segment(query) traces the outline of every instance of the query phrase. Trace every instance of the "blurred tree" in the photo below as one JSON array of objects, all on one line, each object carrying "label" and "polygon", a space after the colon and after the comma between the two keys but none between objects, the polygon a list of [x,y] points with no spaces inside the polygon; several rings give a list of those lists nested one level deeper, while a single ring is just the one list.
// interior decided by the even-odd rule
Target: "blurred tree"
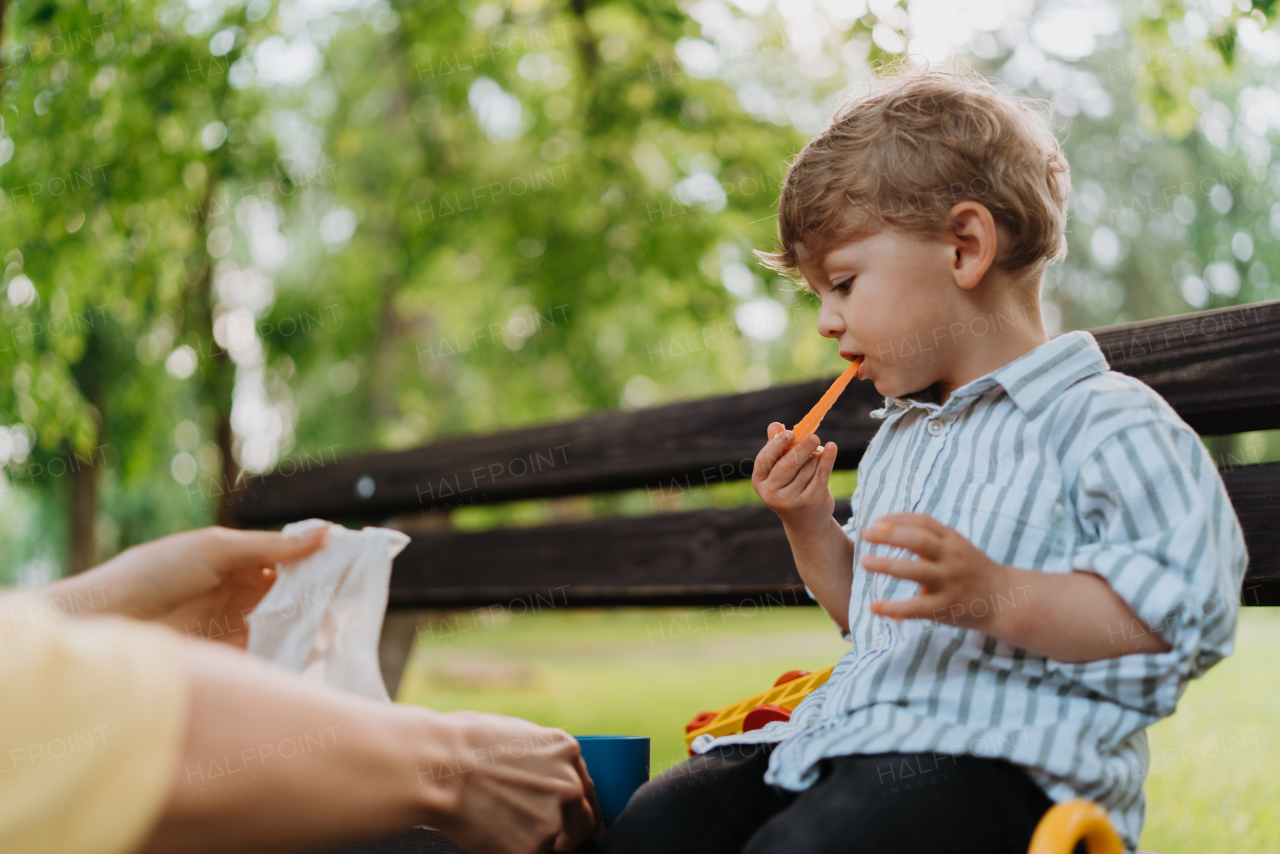
[{"label": "blurred tree", "polygon": [[1227,16],[1199,42],[1188,35],[1182,21],[1200,13],[1150,4],[1127,4],[1134,40],[1116,38],[1072,62],[1033,48],[1004,52],[985,64],[992,74],[1029,94],[1052,100],[1073,177],[1068,258],[1049,275],[1047,295],[1063,329],[1083,328],[1280,297],[1268,269],[1280,261],[1279,220],[1271,216],[1277,188],[1269,165],[1274,151],[1265,126],[1259,130],[1251,95],[1270,73],[1263,62],[1247,62],[1239,50],[1229,74],[1218,50],[1225,40],[1212,36],[1240,23],[1257,24],[1255,16]]},{"label": "blurred tree", "polygon": [[[236,90],[226,78],[244,40],[244,11],[228,22],[213,39],[195,38],[180,29],[170,6],[150,2],[67,4],[21,3],[12,8],[6,58],[5,108],[8,163],[3,215],[12,250],[7,258],[8,298],[2,309],[9,336],[0,395],[31,432],[31,454],[12,475],[64,495],[68,525],[66,565],[74,572],[94,563],[99,491],[110,485],[155,511],[164,491],[156,492],[156,471],[164,472],[174,425],[196,411],[196,395],[210,405],[219,426],[229,419],[230,397],[226,355],[212,345],[212,306],[207,213],[216,186],[271,175],[275,157],[269,141],[248,140],[243,128],[261,103],[257,92]],[[145,518],[121,519],[128,529],[108,538],[107,550],[201,518],[207,508],[192,506],[152,525]]]},{"label": "blurred tree", "polygon": [[[251,490],[241,474],[307,466],[351,450],[403,448],[444,436],[560,419],[593,410],[743,390],[834,371],[835,352],[813,333],[813,304],[751,262],[750,249],[773,243],[777,193],[789,160],[835,106],[830,98],[879,63],[925,43],[924,5],[798,4],[560,0],[462,1],[329,0],[325,3],[22,0],[7,10],[0,137],[0,223],[5,270],[0,348],[0,453],[8,478],[0,529],[0,574],[38,563],[80,568],[95,556],[166,531],[223,518]],[[1279,225],[1271,136],[1280,126],[1268,88],[1280,51],[1270,3],[1206,8],[1125,0],[1088,14],[1052,4],[943,35],[1004,85],[1051,101],[1075,179],[1069,257],[1051,275],[1045,299],[1051,325],[1076,328],[1274,297]],[[60,518],[70,536],[49,533]]]}]

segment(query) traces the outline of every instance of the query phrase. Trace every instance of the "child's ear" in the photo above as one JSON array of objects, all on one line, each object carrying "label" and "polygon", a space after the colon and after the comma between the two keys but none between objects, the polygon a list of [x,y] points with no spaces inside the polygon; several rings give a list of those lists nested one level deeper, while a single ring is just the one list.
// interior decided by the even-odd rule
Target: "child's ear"
[{"label": "child's ear", "polygon": [[956,284],[966,290],[976,287],[993,264],[997,249],[997,232],[994,219],[986,206],[974,201],[961,201],[950,210],[945,239],[951,244],[950,269]]}]

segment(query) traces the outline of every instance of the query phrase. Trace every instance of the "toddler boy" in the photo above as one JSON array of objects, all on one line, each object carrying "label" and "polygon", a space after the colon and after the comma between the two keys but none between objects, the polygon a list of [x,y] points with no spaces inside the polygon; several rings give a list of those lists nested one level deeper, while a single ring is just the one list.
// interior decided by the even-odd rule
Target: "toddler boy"
[{"label": "toddler boy", "polygon": [[801,578],[852,646],[826,683],[803,701],[787,722],[694,744],[698,756],[641,787],[601,844],[607,852],[802,854],[825,852],[1025,852],[1036,823],[1053,802],[1083,796],[1104,806],[1131,852],[1142,830],[1148,725],[1172,713],[1187,682],[1231,652],[1246,558],[1242,533],[1215,466],[1192,429],[1148,385],[1110,370],[1092,335],[1079,330],[1048,340],[1039,313],[1046,264],[1064,253],[1070,173],[1057,141],[1041,115],[1004,97],[971,70],[915,72],[875,79],[868,94],[846,104],[792,163],[780,195],[778,253],[756,253],[772,270],[800,276],[820,301],[819,333],[838,342],[843,358],[865,357],[858,374],[886,396],[881,425],[862,460],[849,523],[836,523],[828,483],[837,448],[812,436],[791,447],[792,433],[775,422],[756,461],[752,485],[783,522]]}]

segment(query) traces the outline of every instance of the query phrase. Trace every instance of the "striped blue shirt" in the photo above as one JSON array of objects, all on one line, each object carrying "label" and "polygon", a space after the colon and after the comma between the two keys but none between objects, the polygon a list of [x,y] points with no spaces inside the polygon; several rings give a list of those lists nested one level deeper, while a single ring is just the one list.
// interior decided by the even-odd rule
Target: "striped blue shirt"
[{"label": "striped blue shirt", "polygon": [[[1137,846],[1144,815],[1143,783],[1149,763],[1145,727],[1172,713],[1187,683],[1231,652],[1247,558],[1242,532],[1216,467],[1196,434],[1151,387],[1112,370],[1089,332],[1063,334],[955,391],[943,406],[919,396],[889,399],[872,416],[884,420],[862,459],[846,532],[855,546],[846,638],[851,644],[829,680],[797,706],[791,719],[749,733],[697,740],[695,752],[730,743],[777,742],[764,782],[797,792],[813,784],[824,757],[900,751],[1001,758],[1021,765],[1056,802],[1080,796],[1103,804],[1131,851]],[[866,543],[858,535],[865,525],[890,512],[922,512],[959,531],[998,563],[1045,572],[1095,571],[1173,648],[1156,654],[1136,623],[1110,629],[1117,657],[1079,665],[1055,661],[981,633],[924,620],[893,621],[870,613],[872,600],[913,598],[917,583],[868,573],[860,565],[864,553],[912,558],[904,549]],[[973,613],[1019,606],[1026,591],[1010,590],[990,601],[967,603]],[[912,785],[905,769],[886,778],[886,793]]]}]

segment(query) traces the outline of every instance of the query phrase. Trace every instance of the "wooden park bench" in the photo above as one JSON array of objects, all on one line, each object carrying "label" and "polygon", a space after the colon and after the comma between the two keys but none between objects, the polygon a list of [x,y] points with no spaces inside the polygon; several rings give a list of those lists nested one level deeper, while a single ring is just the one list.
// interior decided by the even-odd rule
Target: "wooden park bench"
[{"label": "wooden park bench", "polygon": [[[461,505],[649,489],[654,495],[748,478],[768,422],[796,423],[831,382],[829,378],[759,391],[629,412],[607,412],[568,422],[485,436],[453,439],[402,452],[366,454],[269,475],[254,483],[251,498],[238,503],[237,519],[245,526],[269,526],[315,516],[351,524],[433,517]],[[769,509],[753,505],[737,509],[663,513],[640,518],[618,517],[471,533],[406,524],[413,540],[394,562],[381,654],[384,679],[394,696],[422,610],[471,608],[522,601],[527,607],[714,606],[754,600],[762,604],[817,605],[805,595],[781,525]],[[1205,437],[1280,428],[1280,304],[1280,300],[1091,330],[1113,369],[1137,377],[1159,392],[1188,424]],[[1280,464],[1227,458],[1219,468],[1244,531],[1251,560],[1240,596],[1244,606],[1280,605]],[[871,383],[854,383],[825,419],[820,434],[840,446],[839,468],[854,469],[879,423],[868,414],[884,404]],[[331,852],[460,852],[457,846],[433,831],[419,829],[396,837],[337,847]],[[837,503],[837,517],[844,521],[849,512],[847,501]]]}]

